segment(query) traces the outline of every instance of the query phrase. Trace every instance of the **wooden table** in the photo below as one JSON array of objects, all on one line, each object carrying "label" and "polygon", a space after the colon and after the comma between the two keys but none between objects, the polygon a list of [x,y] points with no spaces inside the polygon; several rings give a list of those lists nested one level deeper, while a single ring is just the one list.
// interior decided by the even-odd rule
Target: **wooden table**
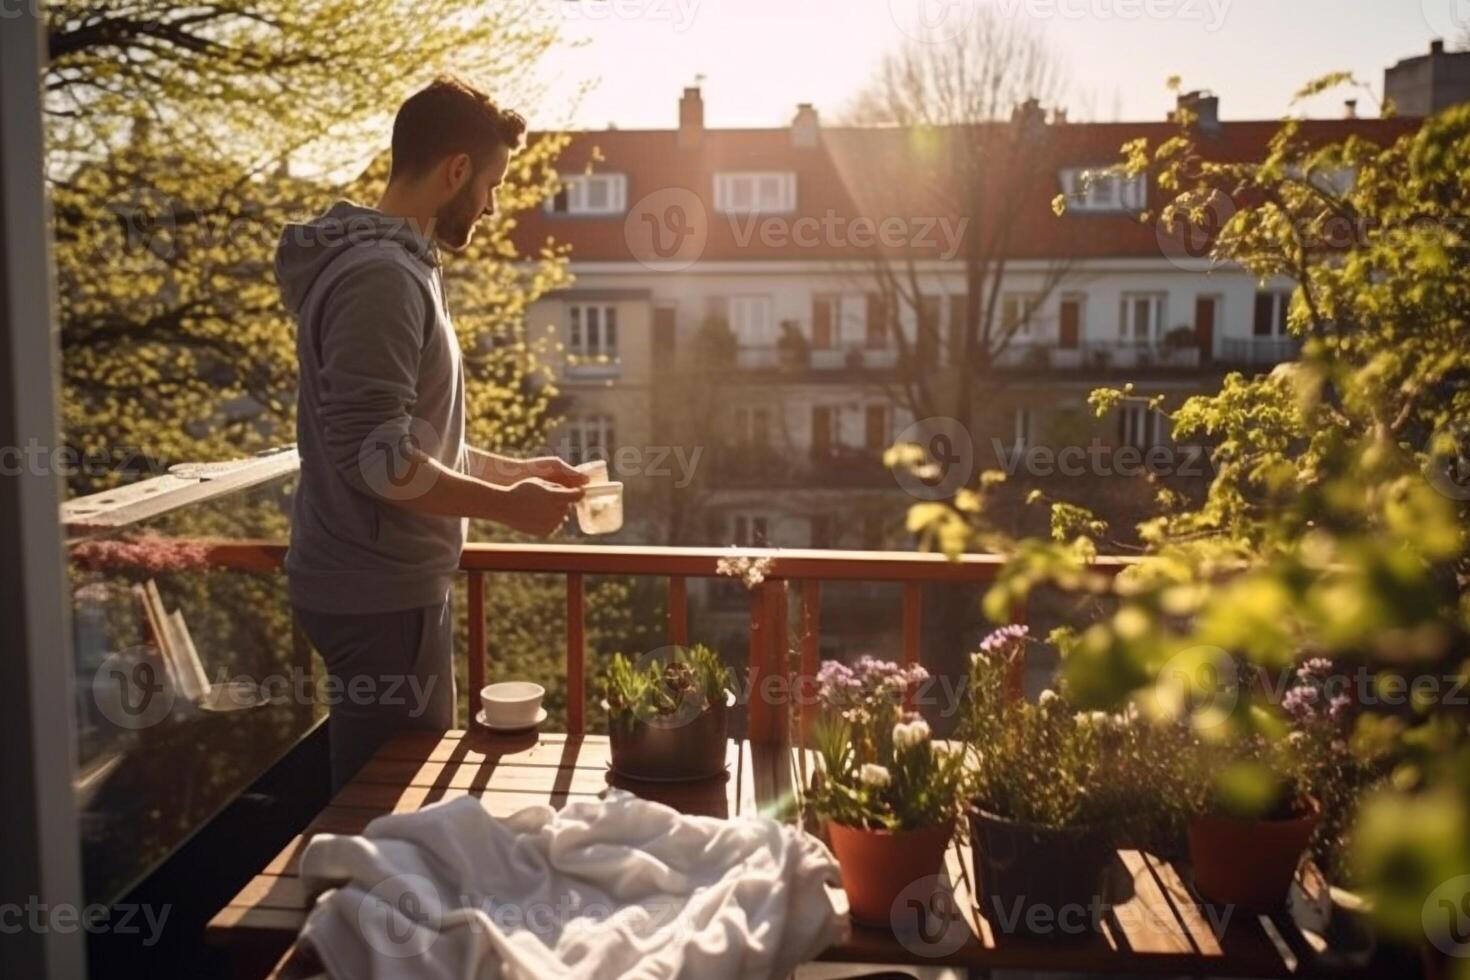
[{"label": "wooden table", "polygon": [[[1324,944],[1286,912],[1267,917],[1236,910],[1224,919],[1193,895],[1186,872],[1143,852],[1120,851],[1108,883],[1113,908],[1104,915],[1100,932],[1069,940],[1010,937],[999,933],[972,904],[968,850],[957,843],[949,850],[942,907],[952,918],[951,930],[934,929],[934,942],[917,933],[901,940],[890,932],[854,927],[850,941],[828,950],[821,959],[842,962],[1085,971],[1104,973],[1284,977],[1321,975],[1327,963],[1316,952]],[[535,802],[560,807],[575,799],[595,799],[609,790],[609,746],[605,735],[574,738],[558,734],[507,736],[479,731],[405,734],[389,742],[298,837],[294,838],[208,925],[208,941],[228,948],[241,976],[300,976],[312,973],[312,963],[292,945],[308,911],[308,897],[297,873],[301,849],[315,833],[358,833],[373,818],[389,812],[410,812],[434,802],[468,794],[480,797],[494,816],[505,816]],[[731,740],[726,778],[695,784],[616,784],[685,812],[724,817],[770,813],[800,785],[795,772],[803,760],[788,748]],[[1305,879],[1297,886],[1302,894],[1320,891],[1318,883]],[[833,897],[845,906],[845,898],[838,889]]]}]

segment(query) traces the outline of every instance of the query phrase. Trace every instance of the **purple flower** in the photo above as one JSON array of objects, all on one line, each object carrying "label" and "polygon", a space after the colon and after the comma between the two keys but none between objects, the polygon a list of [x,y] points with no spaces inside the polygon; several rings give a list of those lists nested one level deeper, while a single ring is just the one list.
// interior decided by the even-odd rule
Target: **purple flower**
[{"label": "purple flower", "polygon": [[1006,650],[1025,642],[1029,637],[1029,627],[1022,625],[1008,625],[999,628],[988,634],[980,643],[979,650],[982,654],[990,654],[999,651]]},{"label": "purple flower", "polygon": [[920,683],[930,676],[927,670],[916,664],[907,666],[863,656],[851,667],[836,661],[825,661],[819,669],[817,677],[821,699],[836,707],[846,707],[860,704],[881,702],[892,703],[904,694],[910,686]]}]

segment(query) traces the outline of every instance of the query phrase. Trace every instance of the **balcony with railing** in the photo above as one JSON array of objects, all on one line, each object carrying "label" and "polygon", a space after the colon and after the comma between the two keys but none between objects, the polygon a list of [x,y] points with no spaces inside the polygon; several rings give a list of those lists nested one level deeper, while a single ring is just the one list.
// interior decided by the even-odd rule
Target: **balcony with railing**
[{"label": "balcony with railing", "polygon": [[1292,337],[1253,337],[1246,338],[1227,338],[1222,342],[1221,361],[1228,365],[1251,367],[1270,367],[1296,359],[1301,352],[1301,341]]},{"label": "balcony with railing", "polygon": [[[84,817],[89,892],[97,901],[118,902],[147,891],[161,875],[197,895],[188,912],[214,945],[219,970],[260,976],[285,953],[278,976],[303,975],[293,943],[311,905],[298,865],[304,843],[318,833],[358,833],[374,818],[472,794],[496,817],[542,801],[558,807],[621,787],[687,812],[719,817],[774,812],[791,801],[813,764],[805,745],[820,660],[862,653],[925,667],[959,689],[979,627],[977,595],[1003,567],[997,556],[861,551],[629,547],[474,541],[462,551],[455,603],[459,613],[454,672],[462,730],[400,734],[334,797],[327,797],[322,744],[334,692],[324,668],[293,621],[281,574],[297,461],[288,452],[238,464],[189,468],[112,493],[76,500],[64,507],[76,618],[75,662],[81,741],[75,792]],[[607,772],[606,714],[597,704],[597,677],[612,651],[651,651],[694,642],[709,644],[735,671],[738,696],[731,719],[728,778],[693,788],[632,784]],[[1189,935],[1190,920],[1171,866],[1136,852],[1121,852],[1153,886],[1125,897],[1132,910],[1114,931],[1069,951],[1004,941],[966,899],[968,855],[956,844],[946,866],[965,917],[965,940],[933,962],[975,968],[999,965],[1186,971],[1202,965],[1275,976],[1284,962],[1261,951],[1249,927],[1219,936],[1211,951],[1159,935]],[[480,729],[469,709],[487,680],[530,679],[546,686],[549,716],[538,734],[507,736]],[[822,955],[841,962],[915,962],[913,950],[882,930],[860,929]],[[1010,617],[1045,629],[1075,614],[1035,596]],[[734,555],[760,565],[760,575],[735,578],[724,565]],[[706,608],[700,581],[725,585],[723,608]],[[946,732],[945,704],[918,705],[940,734]],[[844,592],[867,616],[855,618],[828,600]],[[1131,560],[1100,557],[1096,569],[1115,574]],[[1043,685],[1051,667],[1033,664],[1032,688]],[[744,605],[732,634],[731,593]]]},{"label": "balcony with railing", "polygon": [[796,374],[817,378],[868,371],[892,370],[899,365],[899,351],[892,347],[867,347],[856,345],[840,348],[813,348],[772,344],[768,345],[740,345],[735,352],[735,366],[743,371]]}]

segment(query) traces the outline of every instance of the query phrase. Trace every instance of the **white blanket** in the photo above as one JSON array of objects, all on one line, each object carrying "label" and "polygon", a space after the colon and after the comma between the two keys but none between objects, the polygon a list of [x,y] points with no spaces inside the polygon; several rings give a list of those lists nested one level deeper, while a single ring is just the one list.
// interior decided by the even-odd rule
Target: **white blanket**
[{"label": "white blanket", "polygon": [[462,797],[412,813],[379,817],[359,836],[317,835],[301,854],[301,875],[310,893],[331,886],[315,903],[301,934],[334,978],[424,977],[447,980],[647,977],[712,979],[783,977],[847,935],[848,919],[835,909],[824,886],[839,883],[836,861],[819,841],[767,818],[722,819],[691,816],[613,789],[604,800],[573,803],[560,811],[534,805],[502,821],[489,815],[474,797]]}]

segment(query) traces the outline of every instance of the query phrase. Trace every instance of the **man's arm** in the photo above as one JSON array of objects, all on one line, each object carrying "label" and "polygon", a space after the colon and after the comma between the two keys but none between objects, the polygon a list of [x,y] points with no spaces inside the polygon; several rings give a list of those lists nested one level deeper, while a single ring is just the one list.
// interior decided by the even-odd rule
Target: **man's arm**
[{"label": "man's arm", "polygon": [[547,535],[565,520],[568,507],[580,497],[582,491],[528,478],[501,487],[455,471],[425,453],[421,441],[436,447],[441,437],[412,414],[429,300],[411,274],[388,263],[373,263],[345,274],[323,320],[320,416],[324,424],[324,453],[331,466],[354,488],[376,499],[420,513],[494,520],[528,533]]},{"label": "man's arm", "polygon": [[419,457],[407,476],[407,482],[423,490],[400,498],[384,497],[388,502],[415,512],[439,516],[464,517],[492,520],[528,534],[544,537],[557,529],[566,518],[569,506],[582,499],[583,491],[531,478],[507,486],[495,485],[454,470],[429,457]]},{"label": "man's arm", "polygon": [[588,484],[588,476],[558,457],[548,456],[521,460],[470,446],[468,450],[468,467],[469,475],[487,483],[504,486],[511,485],[525,479],[533,478],[568,487],[580,487]]}]

